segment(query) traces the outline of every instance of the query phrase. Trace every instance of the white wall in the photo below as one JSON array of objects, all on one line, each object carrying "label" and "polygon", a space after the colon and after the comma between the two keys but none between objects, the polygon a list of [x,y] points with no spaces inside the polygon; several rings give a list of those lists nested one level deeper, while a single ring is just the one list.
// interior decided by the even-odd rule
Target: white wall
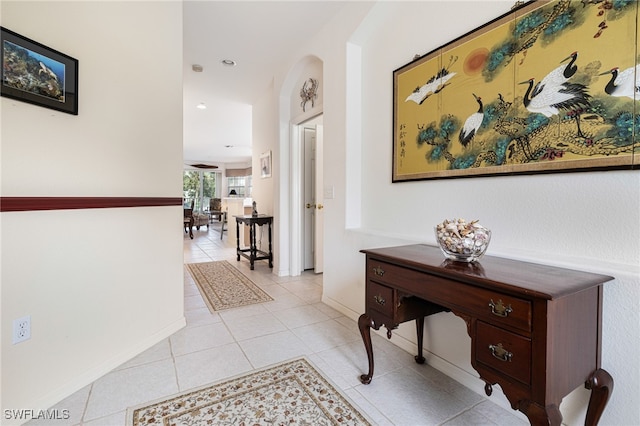
[{"label": "white wall", "polygon": [[[164,207],[41,211],[1,213],[0,231],[2,235],[1,328],[2,409],[45,409],[184,326],[181,207]],[[2,196],[127,197],[181,197],[182,151],[182,7],[180,2],[1,2],[2,26],[79,59],[79,116],[74,116],[5,98],[1,99],[2,117]],[[12,319],[31,314],[32,339],[16,345],[11,344]]]},{"label": "white wall", "polygon": [[[256,154],[270,148],[273,153],[273,208],[275,219],[274,252],[274,273],[280,275],[298,274],[290,269],[290,258],[291,250],[296,248],[290,244],[293,232],[290,211],[291,187],[295,184],[291,180],[290,159],[291,126],[311,118],[319,112],[323,112],[323,125],[336,120],[332,125],[336,129],[344,128],[344,85],[344,81],[326,78],[328,74],[343,75],[345,68],[345,47],[342,41],[348,38],[372,4],[368,2],[348,2],[330,28],[330,33],[323,32],[308,47],[291,55],[290,62],[284,63],[280,73],[274,77],[273,87],[253,105],[253,135],[254,167]],[[299,95],[300,83],[306,78],[305,73],[311,72],[318,63],[323,65],[319,101],[314,107],[302,112],[299,106],[300,99]],[[342,155],[338,162],[331,167],[330,175],[325,171],[325,186],[337,182],[336,192],[342,189],[344,180],[343,171],[339,166],[345,162]],[[342,93],[341,98],[334,100],[333,108],[328,112],[325,106],[326,93],[336,91],[335,83],[340,85],[338,91]],[[343,59],[338,62],[324,63],[322,58],[334,55]],[[333,142],[344,148],[344,134]],[[343,196],[336,195],[336,200],[325,200],[325,205],[340,201]],[[325,209],[325,223],[333,220]],[[333,42],[325,42],[328,36]],[[272,120],[265,118],[275,114]],[[339,223],[331,224],[340,227]],[[339,155],[340,151],[332,152]]]},{"label": "white wall", "polygon": [[[274,272],[277,275],[288,275],[288,263],[282,264],[284,258],[280,255],[283,241],[278,235],[281,231],[280,222],[281,213],[277,208],[276,197],[281,193],[275,189],[281,178],[281,164],[280,151],[274,141],[278,139],[277,129],[278,115],[277,104],[273,94],[273,89],[271,85],[268,90],[256,100],[252,108],[252,198],[257,204],[257,209],[260,214],[273,215],[275,219],[273,224],[272,235],[272,244]],[[272,176],[267,178],[261,178],[260,156],[271,149],[272,159]],[[268,247],[261,247],[262,251]],[[284,257],[286,263],[289,259]]]},{"label": "white wall", "polygon": [[[640,398],[638,390],[640,347],[640,264],[640,174],[636,171],[617,171],[441,180],[391,184],[392,121],[392,71],[412,60],[414,55],[428,52],[508,11],[514,3],[503,1],[430,2],[379,2],[362,21],[369,5],[363,3],[351,4],[309,44],[292,58],[292,63],[312,53],[324,62],[324,79],[325,185],[335,186],[335,199],[325,201],[325,263],[323,300],[355,319],[364,310],[364,256],[357,251],[366,248],[420,242],[435,244],[431,227],[445,218],[456,217],[477,218],[494,231],[488,254],[509,257],[612,275],[617,279],[605,286],[602,365],[615,379],[614,393],[601,421],[602,425],[640,424]],[[451,314],[440,314],[427,321],[426,347],[430,351],[429,362],[482,394],[483,384],[469,364],[470,342],[463,322]],[[589,392],[581,388],[566,398],[560,407],[566,424],[583,424]],[[393,342],[411,351],[415,350],[414,326],[409,323],[394,334]],[[288,64],[276,80],[275,93],[282,87],[292,64]],[[491,400],[507,407],[506,399],[496,391]],[[274,139],[271,144],[286,147],[286,141]],[[347,99],[347,95],[361,95],[359,99]],[[289,125],[280,117],[280,126]]]},{"label": "white wall", "polygon": [[[441,2],[394,5],[385,3],[378,6],[386,18],[362,45],[363,92],[362,109],[362,151],[362,226],[376,233],[392,233],[406,240],[435,244],[431,227],[445,218],[458,217],[477,219],[493,230],[493,240],[488,253],[604,273],[618,277],[605,287],[603,365],[617,380],[614,396],[603,418],[602,424],[631,424],[640,422],[636,382],[639,372],[636,360],[640,352],[637,327],[640,323],[637,309],[640,296],[638,289],[638,264],[640,256],[640,176],[637,171],[629,171],[463,179],[390,184],[391,142],[392,129],[389,106],[393,103],[389,77],[394,69],[408,62],[415,53],[425,53],[508,10],[504,2],[458,2],[445,5]],[[458,319],[449,314],[433,318],[428,325],[430,333],[425,346],[435,355],[432,359],[444,358],[470,374],[475,374],[468,362],[468,339],[465,328]],[[580,390],[561,406],[567,424],[583,423],[583,408],[588,391]],[[410,341],[415,341],[412,328],[405,327],[400,334]],[[441,17],[424,27],[421,17],[428,15]],[[411,30],[410,34],[391,30],[399,22]],[[613,231],[614,223],[625,223],[623,234]],[[625,326],[613,324],[635,324],[633,333]],[[387,120],[373,119],[387,116]],[[335,289],[343,288],[338,282]]]}]

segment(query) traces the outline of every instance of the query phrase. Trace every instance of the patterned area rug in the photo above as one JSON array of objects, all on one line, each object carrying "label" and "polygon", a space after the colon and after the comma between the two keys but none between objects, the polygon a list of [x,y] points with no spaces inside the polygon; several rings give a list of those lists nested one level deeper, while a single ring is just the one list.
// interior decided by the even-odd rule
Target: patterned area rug
[{"label": "patterned area rug", "polygon": [[346,396],[317,371],[307,359],[303,357],[217,383],[179,394],[168,398],[129,409],[127,413],[127,424],[131,426],[152,425],[268,425],[370,425],[370,421],[354,407]]},{"label": "patterned area rug", "polygon": [[186,264],[188,270],[195,281],[207,305],[212,312],[273,300],[270,296],[252,282],[252,281],[226,261],[215,261],[211,262]]}]

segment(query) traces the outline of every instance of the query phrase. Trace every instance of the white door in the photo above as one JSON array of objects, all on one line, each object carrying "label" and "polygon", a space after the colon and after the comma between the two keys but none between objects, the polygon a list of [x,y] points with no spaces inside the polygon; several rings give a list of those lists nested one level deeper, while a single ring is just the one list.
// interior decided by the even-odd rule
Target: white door
[{"label": "white door", "polygon": [[316,211],[314,237],[314,269],[316,273],[323,273],[323,237],[324,215],[323,205],[324,201],[323,168],[323,125],[316,125],[315,152],[315,195]]},{"label": "white door", "polygon": [[303,144],[303,180],[302,184],[303,200],[302,239],[301,243],[302,249],[302,270],[313,270],[320,274],[323,270],[323,220],[324,216],[323,195],[322,140],[322,125],[304,127],[302,136]]},{"label": "white door", "polygon": [[302,233],[302,269],[307,270],[314,269],[314,242],[316,209],[315,194],[316,181],[315,180],[315,163],[316,132],[315,127],[303,127],[303,176],[302,189],[303,195],[302,199],[304,206],[303,210]]}]

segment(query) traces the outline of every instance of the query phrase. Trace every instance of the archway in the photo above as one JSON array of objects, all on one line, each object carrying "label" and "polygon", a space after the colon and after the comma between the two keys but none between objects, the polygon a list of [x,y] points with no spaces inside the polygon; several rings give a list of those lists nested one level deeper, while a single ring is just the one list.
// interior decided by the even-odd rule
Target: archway
[{"label": "archway", "polygon": [[[303,181],[304,175],[304,152],[302,148],[301,131],[302,124],[322,114],[323,62],[315,56],[307,56],[299,61],[288,74],[280,92],[280,164],[288,167],[281,170],[276,203],[281,220],[282,225],[279,230],[282,261],[288,260],[287,265],[290,276],[298,276],[304,268],[304,246],[303,242],[304,232],[304,211],[306,204],[303,199],[304,189]],[[301,88],[309,88],[309,79],[314,79],[317,83],[316,97],[306,102],[301,101]],[[322,188],[323,181],[315,183]],[[321,201],[315,207],[321,206]]]}]

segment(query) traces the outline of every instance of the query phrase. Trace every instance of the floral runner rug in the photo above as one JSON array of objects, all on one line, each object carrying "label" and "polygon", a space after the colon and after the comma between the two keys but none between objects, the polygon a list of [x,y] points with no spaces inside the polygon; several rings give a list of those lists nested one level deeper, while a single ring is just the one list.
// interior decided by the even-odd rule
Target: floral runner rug
[{"label": "floral runner rug", "polygon": [[277,425],[370,425],[370,421],[354,407],[347,397],[319,372],[315,369],[309,360],[302,357],[196,389],[187,391],[167,398],[127,409],[127,424],[131,426],[154,425]]},{"label": "floral runner rug", "polygon": [[215,261],[211,262],[186,264],[187,269],[195,281],[207,305],[212,313],[218,311],[273,300],[270,296],[256,285],[253,282],[227,261]]}]

